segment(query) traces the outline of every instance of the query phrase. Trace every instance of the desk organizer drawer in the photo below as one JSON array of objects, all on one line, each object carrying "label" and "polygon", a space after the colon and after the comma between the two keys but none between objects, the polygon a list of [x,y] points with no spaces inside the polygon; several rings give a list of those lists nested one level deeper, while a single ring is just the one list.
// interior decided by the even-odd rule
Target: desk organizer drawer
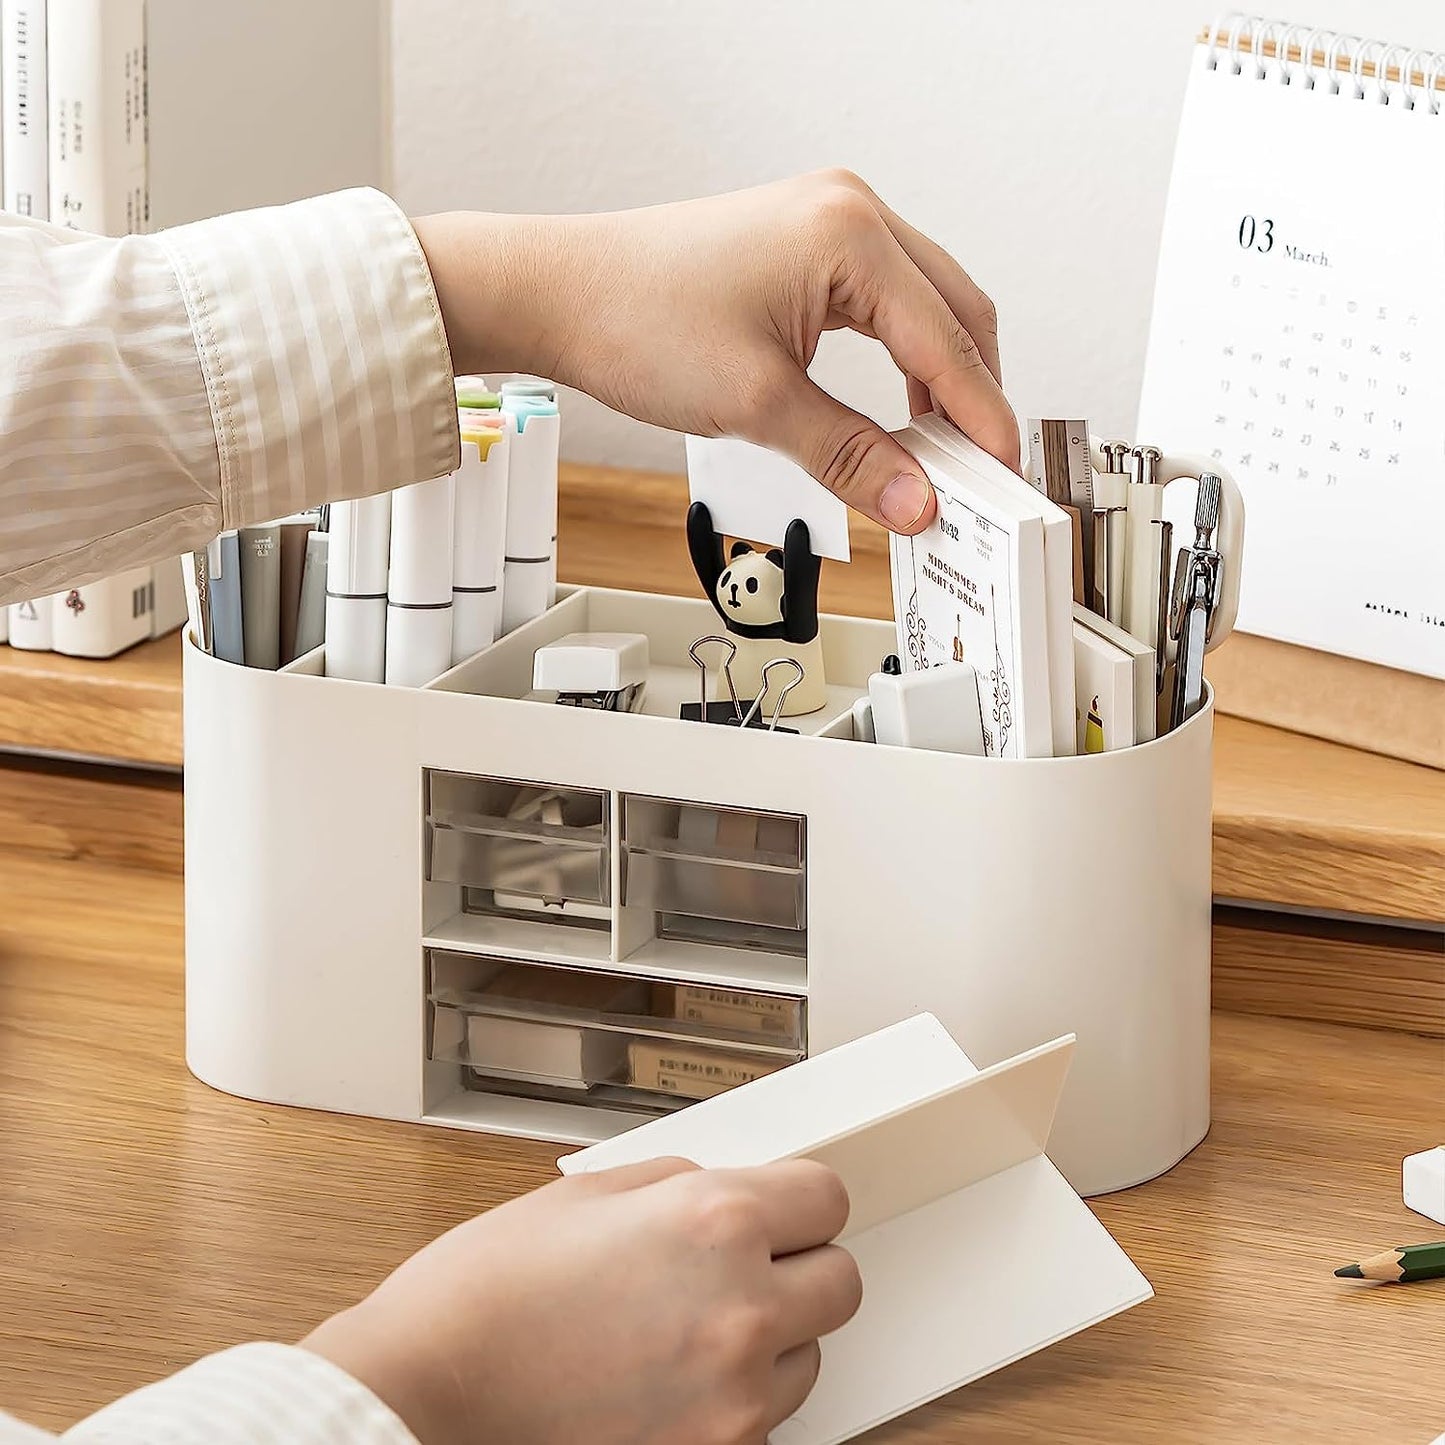
[{"label": "desk organizer drawer", "polygon": [[606,793],[580,789],[559,788],[433,771],[427,777],[427,880],[492,891],[494,906],[503,908],[511,896],[561,906],[569,902],[605,906],[609,900],[609,799]]},{"label": "desk organizer drawer", "polygon": [[651,909],[658,913],[799,931],[806,926],[806,873],[804,820],[800,816],[757,812],[629,796],[624,798],[623,901],[628,906]]},{"label": "desk organizer drawer", "polygon": [[487,1087],[491,1081],[582,1094],[604,1087],[607,1101],[665,1108],[665,1099],[704,1099],[798,1061],[806,1052],[806,1013],[803,999],[694,985],[652,982],[643,978],[433,951],[429,958],[433,1018],[430,1053],[433,1061],[462,1063]]}]

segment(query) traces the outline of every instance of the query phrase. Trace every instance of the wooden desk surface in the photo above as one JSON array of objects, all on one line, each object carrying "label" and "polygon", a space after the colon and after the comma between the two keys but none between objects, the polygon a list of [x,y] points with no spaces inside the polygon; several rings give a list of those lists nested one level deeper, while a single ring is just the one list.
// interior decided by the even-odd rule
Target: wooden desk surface
[{"label": "wooden desk surface", "polygon": [[[1445,773],[1221,716],[1216,728],[1215,893],[1224,898],[1438,923],[1445,909]],[[179,637],[173,636],[100,664],[0,647],[0,750],[43,749],[176,768],[181,762]],[[569,582],[691,594],[697,589],[682,536],[687,490],[681,477],[575,464],[563,466],[559,572]],[[889,615],[886,534],[863,519],[853,518],[854,564],[823,568],[822,601],[826,609],[852,615]]]},{"label": "wooden desk surface", "polygon": [[[553,1176],[554,1147],[259,1105],[217,1094],[190,1077],[182,1066],[181,887],[176,877],[12,853],[0,860],[0,1241],[0,1379],[4,1406],[52,1428],[207,1351],[251,1337],[294,1339],[443,1228]],[[1377,1246],[1429,1238],[1431,1226],[1400,1205],[1399,1158],[1441,1137],[1445,1044],[1395,1033],[1217,1015],[1213,1130],[1204,1144],[1163,1180],[1095,1203],[1097,1212],[1155,1285],[1157,1299],[869,1436],[898,1445],[965,1441],[1156,1442],[1424,1442],[1445,1427],[1445,1283],[1361,1288],[1332,1279],[1330,1269]]]}]

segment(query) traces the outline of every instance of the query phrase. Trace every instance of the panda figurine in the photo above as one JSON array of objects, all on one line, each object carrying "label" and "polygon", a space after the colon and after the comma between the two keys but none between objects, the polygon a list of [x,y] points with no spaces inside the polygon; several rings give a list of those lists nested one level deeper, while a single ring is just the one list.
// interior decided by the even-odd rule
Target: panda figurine
[{"label": "panda figurine", "polygon": [[827,699],[817,600],[821,560],[812,553],[808,525],[797,518],[786,529],[783,547],[757,551],[746,541],[736,540],[725,559],[723,540],[705,503],[693,502],[686,520],[689,550],[697,575],[737,650],[731,662],[732,681],[740,700],[754,700],[763,689],[762,672],[767,663],[778,658],[792,658],[803,668],[803,677],[786,694],[782,715],[791,717],[818,711]]}]

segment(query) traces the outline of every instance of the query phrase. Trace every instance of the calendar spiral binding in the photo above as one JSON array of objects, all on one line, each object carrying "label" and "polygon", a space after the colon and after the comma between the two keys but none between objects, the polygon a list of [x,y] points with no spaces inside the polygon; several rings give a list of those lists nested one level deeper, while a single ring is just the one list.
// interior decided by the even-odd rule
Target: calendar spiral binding
[{"label": "calendar spiral binding", "polygon": [[1445,102],[1445,52],[1409,47],[1230,10],[1221,16],[1200,35],[1200,43],[1209,46],[1205,61],[1211,70],[1230,64],[1235,75],[1246,75],[1312,90],[1320,87],[1358,99],[1440,114]]}]

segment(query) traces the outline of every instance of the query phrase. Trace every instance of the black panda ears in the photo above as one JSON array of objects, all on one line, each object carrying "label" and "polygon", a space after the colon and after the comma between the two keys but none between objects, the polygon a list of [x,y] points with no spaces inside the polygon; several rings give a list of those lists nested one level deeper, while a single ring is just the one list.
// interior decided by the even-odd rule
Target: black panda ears
[{"label": "black panda ears", "polygon": [[749,553],[753,550],[749,542],[740,540],[734,542],[729,554],[729,558],[735,558],[742,554]]},{"label": "black panda ears", "polygon": [[781,570],[784,565],[784,554],[782,550],[778,548],[772,548],[767,551],[766,558]]}]

